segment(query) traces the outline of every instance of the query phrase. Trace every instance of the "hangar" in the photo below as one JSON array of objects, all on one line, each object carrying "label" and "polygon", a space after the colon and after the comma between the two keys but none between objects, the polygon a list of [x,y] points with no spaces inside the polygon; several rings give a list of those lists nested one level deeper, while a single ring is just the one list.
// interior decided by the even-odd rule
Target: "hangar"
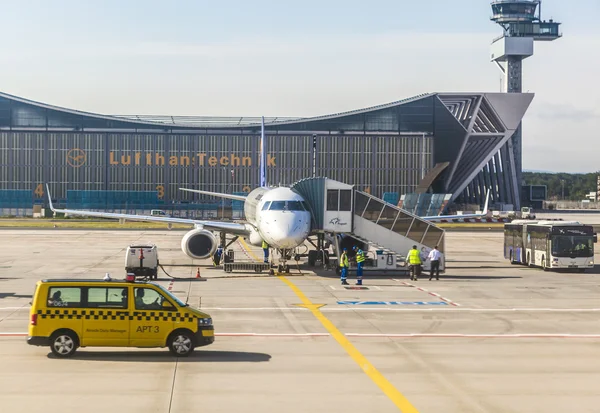
[{"label": "hangar", "polygon": [[[0,214],[29,215],[34,204],[45,204],[45,184],[49,184],[57,205],[76,208],[137,211],[157,208],[169,210],[202,210],[215,201],[181,191],[178,187],[201,188],[209,191],[243,193],[258,185],[258,166],[261,122],[257,117],[135,116],[104,115],[67,109],[0,92]],[[381,105],[347,112],[307,118],[265,118],[268,176],[270,185],[288,185],[305,177],[322,176],[341,181],[393,203],[403,194],[419,191],[451,194],[451,203],[483,204],[486,188],[491,188],[491,203],[519,206],[520,191],[510,139],[533,99],[533,93],[429,93]]]}]

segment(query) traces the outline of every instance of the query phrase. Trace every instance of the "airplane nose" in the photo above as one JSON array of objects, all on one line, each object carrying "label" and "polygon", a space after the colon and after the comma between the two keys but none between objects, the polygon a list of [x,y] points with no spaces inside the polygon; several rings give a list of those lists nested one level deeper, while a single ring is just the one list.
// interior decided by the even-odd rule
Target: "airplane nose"
[{"label": "airplane nose", "polygon": [[304,227],[308,225],[303,219],[301,220],[294,216],[286,217],[281,217],[276,220],[276,223],[269,228],[269,234],[272,239],[272,243],[279,246],[281,248],[293,248],[297,246],[299,242],[303,241],[303,238],[307,235]]}]

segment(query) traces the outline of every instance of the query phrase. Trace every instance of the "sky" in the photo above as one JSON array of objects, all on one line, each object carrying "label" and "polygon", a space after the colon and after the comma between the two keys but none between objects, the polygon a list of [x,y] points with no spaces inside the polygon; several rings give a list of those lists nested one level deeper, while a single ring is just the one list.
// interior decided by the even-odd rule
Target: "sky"
[{"label": "sky", "polygon": [[[305,0],[300,2],[264,1],[143,0],[53,0],[2,0],[3,20],[0,30],[3,46],[0,56],[0,91],[53,105],[105,114],[201,115],[206,116],[315,116],[372,106],[430,92],[500,92],[502,74],[490,59],[490,43],[502,30],[490,20],[491,10],[489,0],[373,0],[369,1]],[[600,157],[595,151],[600,131],[600,24],[600,0],[543,0],[542,17],[562,22],[564,37],[553,42],[535,42],[535,55],[524,61],[523,91],[537,94],[523,122],[523,167],[527,170],[590,172],[600,171]]]}]

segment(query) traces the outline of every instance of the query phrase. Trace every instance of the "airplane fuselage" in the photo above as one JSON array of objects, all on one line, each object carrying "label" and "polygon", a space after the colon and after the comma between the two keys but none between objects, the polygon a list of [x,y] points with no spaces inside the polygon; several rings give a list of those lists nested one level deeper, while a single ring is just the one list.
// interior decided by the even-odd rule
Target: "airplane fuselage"
[{"label": "airplane fuselage", "polygon": [[256,233],[250,235],[250,242],[254,245],[260,245],[264,239],[271,247],[281,249],[292,249],[304,243],[310,233],[311,216],[306,202],[303,197],[286,187],[277,187],[275,188],[257,188],[249,194],[245,202],[244,207],[246,218],[250,224],[256,228]]}]

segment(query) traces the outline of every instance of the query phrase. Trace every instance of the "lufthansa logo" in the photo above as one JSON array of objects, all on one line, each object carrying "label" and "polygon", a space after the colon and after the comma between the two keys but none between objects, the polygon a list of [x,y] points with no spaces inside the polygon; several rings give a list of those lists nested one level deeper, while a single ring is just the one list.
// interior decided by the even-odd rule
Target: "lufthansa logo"
[{"label": "lufthansa logo", "polygon": [[348,224],[345,222],[343,222],[337,217],[330,220],[329,223],[333,225],[338,225],[343,226]]},{"label": "lufthansa logo", "polygon": [[78,148],[75,148],[68,151],[66,156],[66,160],[69,165],[76,168],[80,167],[84,165],[86,161],[86,154],[83,150]]}]

